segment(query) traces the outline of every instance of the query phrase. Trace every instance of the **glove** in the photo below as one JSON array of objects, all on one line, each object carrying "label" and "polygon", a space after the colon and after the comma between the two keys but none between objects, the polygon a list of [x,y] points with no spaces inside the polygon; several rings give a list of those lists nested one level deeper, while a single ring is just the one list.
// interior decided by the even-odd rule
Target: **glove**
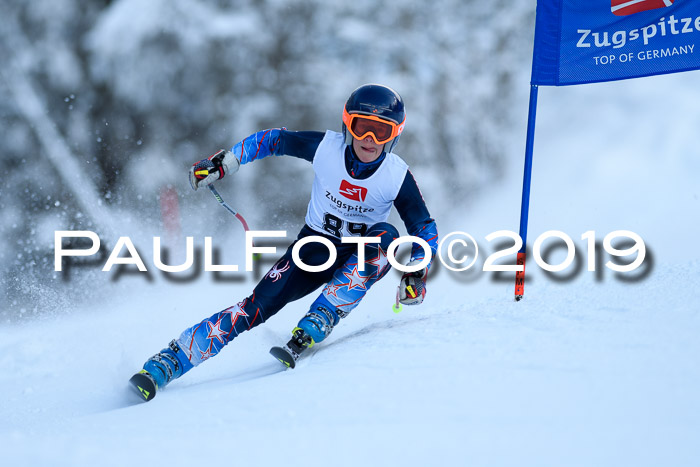
[{"label": "glove", "polygon": [[189,178],[191,186],[195,191],[201,187],[207,186],[217,180],[221,179],[227,174],[232,174],[238,171],[240,163],[231,151],[221,149],[213,155],[194,164],[189,171]]},{"label": "glove", "polygon": [[426,293],[426,287],[427,269],[423,269],[415,272],[408,273],[404,273],[401,279],[399,287],[399,303],[406,305],[417,305],[422,303]]}]

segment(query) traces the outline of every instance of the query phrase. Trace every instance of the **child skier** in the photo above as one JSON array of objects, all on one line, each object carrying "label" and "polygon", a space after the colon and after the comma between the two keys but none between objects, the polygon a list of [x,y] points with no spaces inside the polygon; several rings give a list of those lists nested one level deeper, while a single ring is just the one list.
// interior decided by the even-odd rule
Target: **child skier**
[{"label": "child skier", "polygon": [[[399,236],[397,229],[386,221],[392,205],[396,208],[409,234],[426,240],[434,254],[437,248],[438,236],[435,221],[431,218],[415,181],[405,162],[393,152],[405,124],[405,110],[401,96],[387,86],[368,84],[356,89],[347,100],[343,112],[342,133],[309,131],[299,132],[275,129],[258,132],[238,143],[229,151],[222,150],[210,157],[194,164],[189,171],[190,182],[194,191],[239,170],[240,165],[272,155],[287,155],[302,158],[312,163],[315,177],[304,225],[296,240],[309,236],[323,236],[336,246],[337,257],[333,265],[321,272],[306,272],[292,260],[292,245],[257,285],[249,297],[187,329],[167,347],[146,361],[141,372],[132,377],[131,382],[145,400],[153,399],[156,391],[216,354],[237,335],[266,321],[288,303],[303,297],[325,284],[321,293],[292,332],[292,339],[283,347],[274,347],[270,353],[291,368],[305,350],[327,338],[335,325],[355,308],[373,284],[386,275],[390,268],[386,255],[388,245]],[[425,295],[428,266],[419,271],[402,275],[399,291],[400,302],[407,305],[421,304]],[[305,265],[314,266],[325,264],[329,258],[328,247],[312,241],[301,247],[298,255]],[[381,242],[364,245],[364,270],[358,264],[358,244],[340,242],[343,236],[377,237]],[[414,265],[424,260],[425,252],[414,243],[409,264]]]}]

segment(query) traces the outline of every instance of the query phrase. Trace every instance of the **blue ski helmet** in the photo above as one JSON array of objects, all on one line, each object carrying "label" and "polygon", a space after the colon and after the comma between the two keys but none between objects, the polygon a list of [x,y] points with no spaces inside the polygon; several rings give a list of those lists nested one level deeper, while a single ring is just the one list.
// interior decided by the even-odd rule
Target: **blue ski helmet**
[{"label": "blue ski helmet", "polygon": [[[404,128],[406,116],[404,104],[400,95],[389,87],[377,84],[366,84],[355,89],[346,102],[343,113],[343,124],[342,128],[346,144],[351,145],[354,138],[361,139],[369,135],[379,144],[389,144],[385,148],[385,152],[391,152],[398,142],[400,135]],[[360,121],[365,123],[370,125],[363,125]]]}]

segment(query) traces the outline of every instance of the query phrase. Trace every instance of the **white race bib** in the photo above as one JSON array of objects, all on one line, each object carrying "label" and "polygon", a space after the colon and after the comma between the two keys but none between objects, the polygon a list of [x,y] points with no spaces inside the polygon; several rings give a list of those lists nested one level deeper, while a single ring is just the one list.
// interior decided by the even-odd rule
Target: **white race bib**
[{"label": "white race bib", "polygon": [[363,236],[369,226],[387,220],[393,203],[403,183],[408,167],[400,157],[393,153],[388,153],[378,169],[367,179],[360,180],[350,177],[345,167],[345,139],[341,133],[327,131],[315,154],[313,162],[315,177],[305,221],[314,230],[338,237],[350,235],[355,236]]}]

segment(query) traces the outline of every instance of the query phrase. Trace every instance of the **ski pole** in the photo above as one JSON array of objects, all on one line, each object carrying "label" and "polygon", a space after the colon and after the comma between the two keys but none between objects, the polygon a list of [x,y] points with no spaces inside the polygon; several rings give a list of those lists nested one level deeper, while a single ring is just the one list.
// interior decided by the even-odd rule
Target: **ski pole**
[{"label": "ski pole", "polygon": [[[241,214],[236,211],[232,208],[226,203],[212,184],[207,186],[220,204],[223,207],[232,214],[239,220],[243,227],[246,232],[249,232],[249,227],[246,221]],[[261,256],[257,253],[253,254],[253,260],[258,260]]]},{"label": "ski pole", "polygon": [[248,232],[249,230],[248,224],[241,214],[240,214],[232,208],[226,203],[212,184],[211,183],[208,187],[214,196],[221,205],[223,207],[238,219],[242,224],[245,231]]},{"label": "ski pole", "polygon": [[401,286],[397,286],[396,299],[394,305],[393,303],[392,309],[394,313],[398,313],[402,310],[402,306],[400,302],[400,292]]}]

